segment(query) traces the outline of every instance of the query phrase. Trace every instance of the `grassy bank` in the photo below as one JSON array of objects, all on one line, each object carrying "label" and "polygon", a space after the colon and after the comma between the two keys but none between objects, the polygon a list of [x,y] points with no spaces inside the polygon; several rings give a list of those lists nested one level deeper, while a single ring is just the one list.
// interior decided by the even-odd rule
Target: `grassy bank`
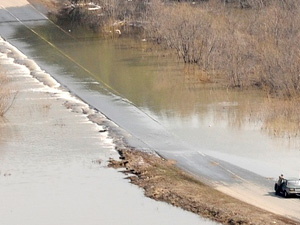
[{"label": "grassy bank", "polygon": [[125,168],[124,173],[129,174],[128,178],[132,183],[137,185],[145,190],[145,195],[156,200],[163,201],[197,214],[203,217],[225,224],[246,224],[254,224],[258,225],[273,224],[290,224],[297,225],[295,221],[276,215],[243,202],[222,193],[202,183],[197,179],[181,170],[176,166],[175,162],[163,159],[155,155],[134,150],[126,149],[121,149],[119,152],[121,156],[120,161],[110,160],[110,166],[116,168]]}]

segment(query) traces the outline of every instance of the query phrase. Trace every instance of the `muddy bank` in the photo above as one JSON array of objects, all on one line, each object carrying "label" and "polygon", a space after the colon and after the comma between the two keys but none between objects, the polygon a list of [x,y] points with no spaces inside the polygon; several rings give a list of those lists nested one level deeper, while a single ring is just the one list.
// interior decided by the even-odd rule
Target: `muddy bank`
[{"label": "muddy bank", "polygon": [[197,214],[224,224],[295,224],[299,223],[289,219],[266,211],[248,204],[224,194],[201,182],[196,178],[179,169],[174,161],[164,159],[156,155],[129,149],[119,149],[120,157],[120,161],[111,159],[109,166],[116,168],[124,168],[124,173],[128,175],[128,179],[133,183],[141,187],[145,190],[145,195],[159,201],[163,201]]}]

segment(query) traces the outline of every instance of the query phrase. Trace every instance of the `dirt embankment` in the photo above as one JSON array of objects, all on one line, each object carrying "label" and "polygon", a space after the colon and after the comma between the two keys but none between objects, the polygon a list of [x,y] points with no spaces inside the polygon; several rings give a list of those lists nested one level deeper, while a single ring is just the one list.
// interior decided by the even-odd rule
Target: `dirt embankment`
[{"label": "dirt embankment", "polygon": [[125,149],[118,150],[120,154],[120,161],[111,160],[109,166],[116,168],[124,168],[123,172],[127,174],[132,183],[137,185],[145,190],[145,195],[156,200],[163,201],[205,217],[224,224],[285,224],[298,224],[297,222],[281,216],[274,214],[251,205],[236,199],[216,190],[202,183],[197,179],[176,167],[175,162],[163,159],[155,155],[135,150]]}]

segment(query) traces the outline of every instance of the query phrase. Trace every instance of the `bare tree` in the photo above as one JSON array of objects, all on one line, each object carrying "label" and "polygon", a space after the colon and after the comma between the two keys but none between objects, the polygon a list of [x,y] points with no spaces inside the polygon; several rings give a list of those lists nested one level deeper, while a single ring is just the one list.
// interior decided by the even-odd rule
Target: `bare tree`
[{"label": "bare tree", "polygon": [[156,4],[152,4],[152,11],[151,20],[147,29],[152,31],[150,33],[154,36],[156,40],[159,40],[169,47],[175,50],[180,58],[186,63],[199,65],[202,69],[206,70],[209,66],[210,60],[217,43],[216,40],[217,38],[212,27],[213,16],[209,12],[197,7],[194,7],[188,4],[178,4],[166,5],[157,1]]},{"label": "bare tree", "polygon": [[260,20],[261,22],[259,28],[260,31],[259,38],[261,46],[257,49],[260,51],[261,60],[261,79],[263,83],[271,93],[285,97],[293,97],[300,94],[300,68],[299,64],[300,60],[300,48],[298,42],[300,35],[300,17],[299,15],[300,5],[292,1],[290,3],[295,7],[291,9],[286,3],[281,2],[277,2],[267,9],[265,10],[264,14],[261,14]]}]

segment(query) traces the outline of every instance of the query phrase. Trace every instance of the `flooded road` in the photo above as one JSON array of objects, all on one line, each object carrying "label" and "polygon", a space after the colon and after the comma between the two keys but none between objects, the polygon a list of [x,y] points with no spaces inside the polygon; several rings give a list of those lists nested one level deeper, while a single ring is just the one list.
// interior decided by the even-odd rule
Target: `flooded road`
[{"label": "flooded road", "polygon": [[[160,150],[162,154],[169,155],[171,151],[176,151],[176,155],[194,152],[194,156],[200,152],[226,161],[267,177],[273,177],[281,173],[288,174],[295,177],[299,175],[300,169],[297,160],[300,156],[299,145],[292,143],[286,144],[284,139],[270,137],[261,130],[261,121],[250,120],[249,111],[253,113],[264,104],[264,98],[257,93],[228,92],[220,89],[211,84],[201,85],[196,75],[183,75],[183,65],[167,57],[159,56],[147,53],[148,47],[145,43],[126,39],[114,40],[103,40],[90,33],[70,28],[71,32],[65,32],[53,24],[47,21],[29,22],[24,21],[24,26],[10,24],[1,24],[2,35],[32,58],[56,79],[70,90],[103,113],[132,135],[134,144],[144,148]],[[276,166],[283,162],[288,166],[280,167]]]},{"label": "flooded road", "polygon": [[[106,224],[111,225],[120,224],[124,225],[157,224],[201,224],[213,225],[217,223],[205,220],[196,215],[162,202],[155,201],[145,197],[143,191],[135,185],[130,184],[125,175],[118,170],[107,168],[109,158],[117,159],[119,156],[115,149],[115,145],[107,132],[98,132],[104,130],[103,126],[93,123],[88,119],[87,114],[91,115],[109,123],[103,115],[91,109],[84,103],[60,87],[48,74],[43,71],[32,61],[8,43],[0,38],[0,71],[10,78],[9,88],[18,92],[12,106],[0,123],[0,225],[81,225],[85,224],[92,225]],[[33,71],[39,75],[39,79],[48,83],[51,87],[45,85],[30,75]],[[86,110],[86,114],[76,110],[76,106]],[[65,105],[66,101],[72,107],[68,109]]]},{"label": "flooded road", "polygon": [[[138,148],[154,150],[164,156],[177,160],[180,166],[200,176],[216,182],[231,184],[238,184],[247,180],[263,186],[271,191],[273,187],[272,179],[282,173],[295,177],[299,176],[300,168],[298,161],[300,157],[299,145],[295,142],[287,144],[285,140],[271,137],[261,131],[261,121],[251,120],[250,111],[260,107],[264,102],[263,97],[256,93],[227,92],[210,84],[200,85],[197,76],[183,76],[183,65],[158,53],[160,57],[148,53],[148,46],[142,42],[133,42],[127,39],[113,40],[103,40],[91,34],[70,27],[66,32],[47,20],[40,14],[40,18],[34,13],[28,15],[20,22],[15,18],[24,15],[17,9],[10,9],[11,14],[2,10],[1,14],[3,19],[0,25],[0,35],[19,49],[26,55],[33,59],[42,68],[73,93],[93,107],[103,113],[120,127],[128,132],[127,141]],[[33,70],[32,75],[37,75]]]}]

